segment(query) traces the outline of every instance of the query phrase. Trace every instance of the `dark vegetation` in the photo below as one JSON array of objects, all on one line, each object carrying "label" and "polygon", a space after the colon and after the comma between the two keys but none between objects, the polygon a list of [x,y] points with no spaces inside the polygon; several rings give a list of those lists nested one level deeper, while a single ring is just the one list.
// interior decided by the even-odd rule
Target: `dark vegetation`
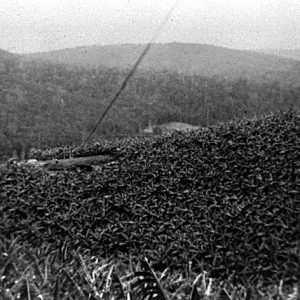
[{"label": "dark vegetation", "polygon": [[[216,52],[220,57],[214,69],[212,58],[203,72],[208,76],[183,73],[171,68],[167,70],[140,70],[133,79],[118,101],[96,132],[95,140],[112,138],[116,136],[136,135],[151,122],[152,124],[176,121],[197,125],[205,126],[243,117],[250,117],[282,109],[299,109],[300,103],[299,69],[295,62],[246,52],[239,55],[248,57],[248,63],[254,66],[256,76],[248,76],[246,71],[250,68],[229,61],[235,57],[239,57],[233,50],[217,48]],[[10,157],[14,149],[18,154],[31,148],[43,148],[77,144],[83,141],[118,88],[126,74],[125,70],[102,67],[85,68],[44,62],[39,60],[27,61],[22,57],[2,51],[0,58],[0,159]],[[210,68],[220,72],[223,63],[229,67],[227,74],[235,74],[234,67],[238,71],[235,75],[245,75],[241,78],[227,76],[219,72],[215,77],[208,77]],[[187,57],[193,57],[192,61],[203,55],[202,50],[208,55],[210,46],[203,46],[198,54],[193,56],[190,52],[197,51],[192,47],[187,49]],[[172,45],[168,46],[170,51],[181,53],[178,49],[187,45]],[[171,61],[179,62],[178,58]],[[184,60],[181,65],[186,65]],[[122,49],[127,46],[119,46]]]},{"label": "dark vegetation", "polygon": [[117,153],[115,163],[111,162],[92,172],[66,172],[54,173],[41,169],[32,169],[16,166],[11,166],[1,171],[0,178],[0,230],[3,236],[9,239],[17,237],[20,244],[28,244],[33,251],[41,251],[46,249],[47,253],[56,253],[65,264],[73,258],[74,253],[102,258],[114,257],[126,263],[130,256],[133,262],[145,255],[150,259],[155,270],[161,271],[168,267],[183,273],[190,261],[193,272],[208,271],[210,277],[225,279],[232,275],[235,282],[246,282],[270,284],[282,280],[289,283],[299,281],[300,267],[299,251],[300,173],[300,115],[294,112],[276,114],[257,119],[231,122],[185,134],[181,133],[149,139],[134,139],[103,145]]},{"label": "dark vegetation", "polygon": [[124,300],[128,299],[137,300],[151,299],[164,300],[176,299],[203,300],[233,300],[237,299],[256,300],[276,299],[281,300],[296,300],[299,296],[299,286],[295,284],[291,286],[282,280],[278,283],[270,286],[264,287],[259,284],[254,285],[246,281],[244,286],[235,284],[231,279],[223,283],[207,276],[207,272],[195,273],[188,266],[184,273],[174,273],[167,269],[162,272],[155,272],[149,264],[148,260],[144,258],[137,264],[124,265],[112,260],[100,260],[94,257],[84,257],[74,251],[73,258],[68,264],[62,262],[58,253],[45,254],[48,248],[40,249],[38,253],[27,247],[18,245],[17,240],[9,241],[0,237],[0,293],[1,299],[13,300],[18,299],[39,300],[43,299],[48,300],[67,299]]}]

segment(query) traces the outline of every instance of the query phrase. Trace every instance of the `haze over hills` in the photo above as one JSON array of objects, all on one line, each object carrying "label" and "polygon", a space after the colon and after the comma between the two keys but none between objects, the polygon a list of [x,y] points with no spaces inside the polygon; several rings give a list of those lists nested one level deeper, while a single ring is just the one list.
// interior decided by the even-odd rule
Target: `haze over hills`
[{"label": "haze over hills", "polygon": [[286,58],[290,59],[299,60],[300,62],[300,49],[262,49],[258,51],[263,53],[275,55],[277,56]]},{"label": "haze over hills", "polygon": [[[288,74],[300,73],[300,63],[284,58],[280,58],[276,56],[253,51],[239,50],[235,50],[227,48],[203,44],[177,43],[168,43],[164,44],[154,44],[140,67],[144,69],[161,70],[165,69],[190,74],[225,77],[230,79],[239,77],[256,78],[268,74],[284,74],[283,78]],[[116,45],[79,47],[54,51],[23,55],[23,59],[34,59],[85,67],[98,67],[100,66],[113,67],[120,69],[126,69],[133,65],[139,55],[143,50],[146,45],[140,44],[120,44]]]}]

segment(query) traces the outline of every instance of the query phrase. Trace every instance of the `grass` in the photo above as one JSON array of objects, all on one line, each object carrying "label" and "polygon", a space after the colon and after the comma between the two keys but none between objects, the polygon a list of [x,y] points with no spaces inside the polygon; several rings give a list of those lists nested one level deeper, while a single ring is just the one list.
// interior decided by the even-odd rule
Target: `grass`
[{"label": "grass", "polygon": [[90,147],[88,153],[112,151],[122,163],[116,165],[111,163],[91,172],[67,171],[55,175],[46,170],[12,166],[2,171],[0,178],[0,228],[3,235],[0,239],[0,299],[35,299],[54,300],[58,299],[171,300],[191,299],[196,300],[249,300],[254,299],[299,300],[299,240],[294,238],[298,236],[299,214],[299,167],[300,150],[299,138],[300,120],[297,114],[280,114],[260,119],[229,123],[197,133],[172,135],[144,141],[140,140],[116,145]]},{"label": "grass", "polygon": [[287,284],[283,281],[272,285],[264,286],[259,282],[254,285],[249,282],[237,285],[231,277],[224,281],[219,281],[207,276],[208,272],[204,271],[199,274],[194,273],[188,265],[184,273],[171,271],[167,268],[162,272],[155,272],[146,258],[141,259],[137,265],[131,264],[127,266],[113,259],[102,259],[95,257],[82,256],[73,252],[73,258],[67,262],[62,260],[59,253],[47,253],[48,248],[32,251],[27,245],[20,246],[17,239],[9,240],[1,237],[0,264],[0,299],[7,300],[25,299],[32,300],[57,300],[74,299],[115,300],[142,300],[146,299],[165,300],[179,300],[183,299],[198,300],[262,300],[266,299],[291,300],[299,300],[299,283]]}]

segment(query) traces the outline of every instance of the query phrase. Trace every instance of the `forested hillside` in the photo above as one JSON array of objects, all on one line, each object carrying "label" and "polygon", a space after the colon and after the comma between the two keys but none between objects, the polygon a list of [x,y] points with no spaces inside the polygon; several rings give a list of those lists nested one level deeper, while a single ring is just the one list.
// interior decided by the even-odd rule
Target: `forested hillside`
[{"label": "forested hillside", "polygon": [[[253,79],[260,79],[265,76],[271,76],[280,80],[300,80],[300,63],[291,60],[253,51],[244,51],[202,44],[178,43],[169,43],[165,44],[154,44],[139,68],[146,70],[156,70],[160,71],[165,69],[190,75],[195,74],[203,76],[216,76],[220,78],[236,79],[242,76]],[[133,65],[137,58],[146,46],[142,44],[119,44],[116,45],[80,47],[49,52],[32,54],[23,56],[23,59],[36,59],[58,63],[63,63],[75,66],[88,67],[98,67],[100,66],[113,67],[123,70]]]},{"label": "forested hillside", "polygon": [[268,54],[270,54],[286,58],[291,59],[292,59],[300,61],[300,49],[263,49],[259,51]]},{"label": "forested hillside", "polygon": [[[87,68],[36,61],[26,62],[18,56],[3,52],[0,67],[0,156],[11,155],[12,150],[19,146],[43,148],[82,142],[97,120],[127,74],[126,70],[121,71],[115,68]],[[231,80],[205,76],[189,75],[173,71],[140,70],[134,77],[114,107],[96,132],[95,139],[109,138],[115,134],[137,134],[150,123],[161,123],[175,121],[204,126],[236,118],[248,117],[282,109],[299,109],[300,103],[300,86],[290,83],[279,82],[276,77],[268,76],[258,81],[241,78]]]}]

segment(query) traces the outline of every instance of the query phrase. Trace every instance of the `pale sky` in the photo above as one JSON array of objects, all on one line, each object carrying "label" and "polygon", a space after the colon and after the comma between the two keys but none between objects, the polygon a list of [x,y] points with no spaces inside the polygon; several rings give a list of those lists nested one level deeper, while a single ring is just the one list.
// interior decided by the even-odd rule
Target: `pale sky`
[{"label": "pale sky", "polygon": [[[177,0],[0,0],[0,48],[16,53],[23,53],[45,51],[89,45],[101,45],[121,43],[147,43],[161,23],[165,16]],[[179,42],[202,43],[241,49],[278,48],[300,48],[300,0],[179,0],[172,15],[156,41],[161,42]]]}]

